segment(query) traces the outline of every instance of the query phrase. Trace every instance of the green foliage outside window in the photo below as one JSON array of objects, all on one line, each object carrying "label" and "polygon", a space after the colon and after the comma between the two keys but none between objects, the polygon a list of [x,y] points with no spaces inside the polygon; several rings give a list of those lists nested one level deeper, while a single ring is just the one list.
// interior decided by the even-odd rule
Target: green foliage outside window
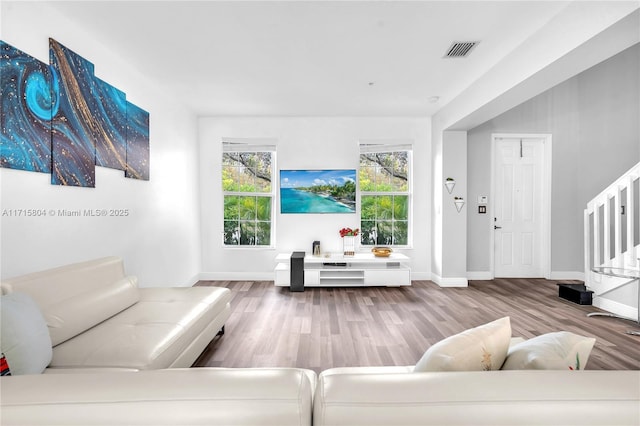
[{"label": "green foliage outside window", "polygon": [[361,198],[361,241],[363,245],[409,245],[408,231],[409,227],[409,155],[408,151],[393,152],[361,153],[360,158],[359,179]]},{"label": "green foliage outside window", "polygon": [[271,176],[272,172],[271,159],[271,152],[223,152],[222,179],[224,198],[224,244],[228,246],[269,246],[271,242],[271,221],[272,191]]}]

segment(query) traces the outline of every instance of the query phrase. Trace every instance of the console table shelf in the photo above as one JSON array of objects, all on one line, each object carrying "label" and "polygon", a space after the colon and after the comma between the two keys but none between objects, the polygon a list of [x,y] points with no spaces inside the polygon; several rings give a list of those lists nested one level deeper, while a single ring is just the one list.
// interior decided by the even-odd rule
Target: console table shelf
[{"label": "console table shelf", "polygon": [[[411,285],[411,278],[410,269],[407,265],[410,259],[405,254],[393,253],[388,257],[376,257],[370,253],[357,253],[353,256],[346,257],[341,254],[335,254],[320,256],[306,255],[304,259],[304,287],[345,287],[368,286],[406,286]],[[281,254],[276,257],[277,265],[275,269],[275,286],[289,286],[289,261],[291,254]]]}]

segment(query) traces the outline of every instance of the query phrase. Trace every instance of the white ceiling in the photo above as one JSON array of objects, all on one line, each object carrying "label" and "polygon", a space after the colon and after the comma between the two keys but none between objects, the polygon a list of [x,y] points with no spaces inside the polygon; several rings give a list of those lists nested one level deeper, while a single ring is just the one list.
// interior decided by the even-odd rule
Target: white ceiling
[{"label": "white ceiling", "polygon": [[[55,8],[91,31],[107,46],[154,81],[164,90],[170,90],[199,115],[394,116],[430,116],[456,97],[567,7],[569,1],[262,1],[128,1],[90,2],[53,2]],[[480,41],[479,45],[465,59],[444,59],[443,55],[453,41]]]}]

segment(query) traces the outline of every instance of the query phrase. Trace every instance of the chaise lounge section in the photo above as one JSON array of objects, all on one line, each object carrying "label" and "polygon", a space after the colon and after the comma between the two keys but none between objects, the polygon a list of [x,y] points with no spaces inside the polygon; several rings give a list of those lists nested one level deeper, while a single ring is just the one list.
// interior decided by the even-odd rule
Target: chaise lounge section
[{"label": "chaise lounge section", "polygon": [[123,261],[120,257],[106,257],[25,275],[2,281],[2,294],[26,293],[35,303],[44,317],[51,337],[52,358],[47,371],[63,369],[112,368],[143,370],[190,367],[214,337],[222,330],[229,315],[231,294],[228,289],[212,287],[166,288],[138,288],[136,276],[125,276]]}]

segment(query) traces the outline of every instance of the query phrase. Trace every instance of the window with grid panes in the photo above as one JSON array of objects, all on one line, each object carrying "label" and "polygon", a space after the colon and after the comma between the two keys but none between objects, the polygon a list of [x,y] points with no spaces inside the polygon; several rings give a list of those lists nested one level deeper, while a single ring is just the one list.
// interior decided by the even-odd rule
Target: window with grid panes
[{"label": "window with grid panes", "polygon": [[227,247],[248,247],[269,246],[273,245],[272,237],[273,223],[272,217],[274,197],[274,186],[272,181],[275,149],[271,147],[231,144],[224,144],[222,164],[222,178],[224,205],[224,219],[223,244]]},{"label": "window with grid panes", "polygon": [[410,246],[411,213],[411,150],[410,146],[379,146],[373,147],[361,145],[359,171],[361,245]]}]

